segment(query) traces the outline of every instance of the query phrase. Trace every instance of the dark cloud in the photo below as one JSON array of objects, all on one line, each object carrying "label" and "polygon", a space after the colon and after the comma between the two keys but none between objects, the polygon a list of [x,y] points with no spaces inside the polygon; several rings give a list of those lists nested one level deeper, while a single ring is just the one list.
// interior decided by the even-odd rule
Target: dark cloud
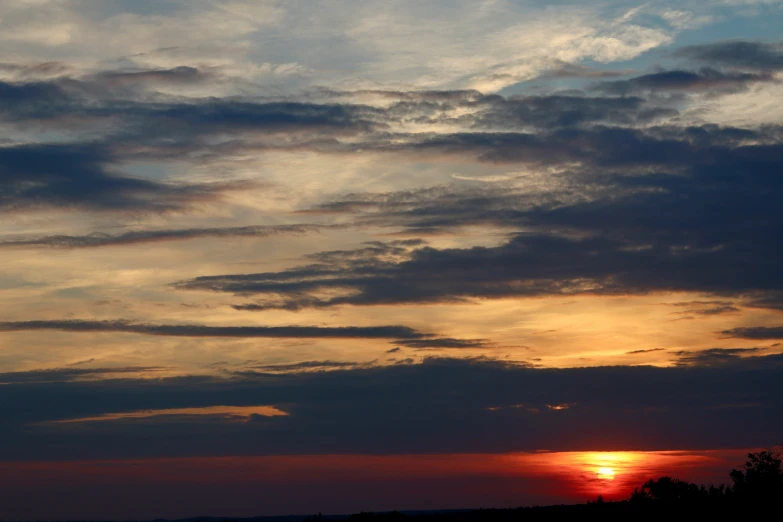
[{"label": "dark cloud", "polygon": [[720,306],[710,308],[700,309],[686,310],[679,313],[685,314],[689,314],[706,315],[710,316],[715,315],[721,315],[731,313],[735,313],[741,310],[733,306]]},{"label": "dark cloud", "polygon": [[387,353],[396,353],[401,352],[402,349],[400,347],[397,347],[390,349],[385,352]]},{"label": "dark cloud", "polygon": [[0,118],[9,118],[36,119],[44,116],[52,110],[57,110],[58,105],[68,103],[68,95],[58,86],[50,82],[37,82],[17,83],[0,81]]},{"label": "dark cloud", "polygon": [[[641,293],[655,291],[698,291],[719,294],[737,294],[779,289],[783,284],[775,259],[782,251],[779,236],[772,234],[773,224],[757,231],[745,228],[747,219],[731,224],[725,205],[712,223],[707,222],[708,207],[689,208],[678,209],[681,215],[650,219],[646,212],[664,208],[670,194],[641,198],[638,205],[597,205],[554,210],[550,213],[534,211],[542,220],[557,221],[569,214],[562,223],[592,232],[577,238],[543,232],[518,234],[500,246],[459,249],[417,248],[396,259],[387,258],[386,251],[376,256],[361,248],[354,254],[326,255],[320,264],[306,265],[280,272],[207,276],[177,283],[176,288],[227,292],[245,296],[254,295],[269,296],[252,306],[258,309],[320,307],[348,304],[357,305],[462,301],[473,298],[493,298],[518,296]],[[665,220],[683,218],[688,214],[695,220],[665,231]],[[732,312],[732,307],[714,307],[696,310],[704,315]],[[755,212],[775,214],[777,207],[764,207]],[[324,290],[331,290],[331,298],[318,297]],[[734,277],[724,277],[728,270]]]},{"label": "dark cloud", "polygon": [[[320,103],[219,98],[180,100],[147,99],[106,89],[107,82],[132,83],[197,80],[204,73],[187,67],[162,70],[136,71],[107,71],[83,78],[60,77],[54,80],[0,85],[0,111],[9,125],[42,122],[47,130],[60,129],[75,136],[68,144],[35,144],[4,147],[0,152],[0,184],[4,185],[0,208],[19,210],[49,206],[107,210],[165,211],[185,209],[199,202],[219,200],[223,192],[248,186],[237,182],[208,185],[170,183],[122,174],[124,165],[133,161],[182,161],[200,163],[229,154],[279,150],[345,154],[364,152],[386,152],[414,158],[418,155],[467,158],[490,163],[515,163],[548,166],[581,163],[588,169],[646,169],[658,165],[677,170],[724,153],[729,140],[753,139],[752,132],[722,132],[690,129],[635,129],[600,125],[633,126],[676,115],[676,110],[641,97],[601,97],[578,95],[554,95],[515,97],[489,96],[473,91],[371,92],[397,101],[383,108],[347,103]],[[447,134],[389,133],[389,126],[407,122],[449,124],[482,131]],[[438,227],[422,225],[411,230],[438,232]],[[455,108],[468,114],[454,118]]]},{"label": "dark cloud", "polygon": [[661,351],[665,351],[665,349],[661,348],[655,348],[653,349],[643,349],[626,352],[626,355],[635,355],[640,354],[651,353]]},{"label": "dark cloud", "polygon": [[[682,366],[710,366],[727,364],[750,355],[755,355],[760,351],[759,348],[714,348],[710,349],[697,351],[681,351],[673,352],[673,355],[678,357],[675,364]],[[756,362],[757,358],[752,360]]]},{"label": "dark cloud", "polygon": [[452,349],[475,348],[484,348],[491,347],[493,344],[484,339],[468,339],[446,338],[430,338],[428,339],[409,339],[397,340],[393,342],[405,347],[423,350],[426,349]]},{"label": "dark cloud", "polygon": [[67,248],[85,248],[124,245],[129,245],[154,242],[184,240],[211,237],[264,237],[288,234],[295,235],[315,232],[325,228],[317,225],[300,224],[294,225],[196,228],[161,230],[144,230],[129,232],[117,235],[98,233],[81,236],[69,236],[65,235],[45,236],[27,239],[18,239],[0,240],[0,248],[7,247],[44,247]]},{"label": "dark cloud", "polygon": [[333,135],[354,134],[373,129],[376,110],[370,107],[355,105],[321,104],[290,102],[251,102],[220,100],[206,100],[199,103],[140,105],[127,115],[136,118],[142,129],[155,137],[173,132],[182,137],[192,139],[201,135],[212,135],[227,132],[234,133],[261,131],[287,133],[310,133],[323,131]]},{"label": "dark cloud", "polygon": [[[210,149],[209,143],[199,138],[217,135],[253,133],[258,131],[287,134],[342,136],[386,128],[384,111],[369,106],[356,104],[318,103],[275,100],[263,97],[247,98],[230,97],[188,98],[168,98],[160,96],[153,88],[161,84],[191,84],[211,79],[210,75],[191,67],[184,66],[161,70],[105,71],[81,78],[62,77],[30,82],[0,82],[0,116],[10,124],[43,121],[50,128],[59,128],[77,135],[87,129],[94,142],[96,135],[103,136],[107,143],[117,144],[119,154],[123,145],[132,149],[143,144],[155,149],[156,139],[160,150],[167,150],[176,144],[189,148]],[[110,133],[99,124],[111,125]]]},{"label": "dark cloud", "polygon": [[[745,306],[781,308],[783,285],[777,261],[783,254],[783,214],[777,200],[783,191],[783,133],[773,126],[753,130],[712,126],[683,128],[658,127],[641,130],[601,127],[548,134],[487,134],[480,138],[470,134],[438,136],[418,141],[419,145],[466,155],[471,149],[487,162],[492,158],[526,161],[526,142],[530,139],[530,161],[551,162],[580,161],[581,167],[531,180],[552,187],[532,192],[512,186],[444,187],[379,194],[350,194],[312,210],[353,215],[358,223],[376,226],[449,230],[471,224],[526,231],[497,246],[460,249],[370,247],[309,257],[319,262],[278,273],[243,274],[203,277],[180,283],[178,287],[230,292],[242,295],[269,294],[251,306],[256,309],[384,303],[458,301],[470,298],[556,294],[670,291],[696,291],[735,297]],[[691,307],[692,314],[706,316],[739,311],[733,303]],[[318,297],[323,289],[338,291],[328,300]],[[549,149],[548,139],[562,142],[560,147]]]},{"label": "dark cloud", "polygon": [[726,72],[710,68],[703,68],[697,71],[675,70],[664,71],[648,74],[625,80],[599,83],[595,88],[600,91],[617,95],[624,95],[648,92],[683,92],[723,94],[737,92],[746,88],[753,83],[774,81],[774,75],[766,73]]},{"label": "dark cloud", "polygon": [[[0,383],[6,384],[15,383],[27,383],[72,381],[82,379],[93,379],[100,377],[116,376],[116,374],[133,374],[153,372],[165,370],[166,368],[155,366],[134,366],[130,367],[98,368],[55,368],[13,372],[0,373]],[[74,364],[82,364],[90,362],[89,360]]]},{"label": "dark cloud", "polygon": [[8,62],[0,62],[0,71],[9,72],[22,77],[33,77],[42,76],[47,77],[63,75],[70,71],[70,66],[62,62],[49,61],[45,62],[20,63]]},{"label": "dark cloud", "polygon": [[414,339],[429,336],[407,327],[395,325],[391,326],[343,327],[295,326],[230,326],[178,325],[158,325],[120,321],[56,320],[49,321],[34,321],[0,322],[0,332],[42,330],[56,330],[68,332],[82,332],[91,333],[118,332],[162,336],[187,337],[225,337],[234,338],[238,337],[255,338],[337,338],[350,339],[391,338]]},{"label": "dark cloud", "polygon": [[[464,128],[499,129],[557,128],[607,122],[626,125],[648,123],[654,120],[678,115],[677,111],[670,107],[659,107],[656,102],[649,103],[643,98],[586,96],[582,93],[574,94],[552,94],[529,96],[517,96],[485,95],[477,91],[359,91],[347,93],[334,93],[330,90],[327,95],[342,97],[361,95],[370,95],[393,101],[390,105],[369,112],[358,105],[345,104],[363,117],[383,124],[447,124]],[[465,113],[461,116],[454,116],[455,111]]]},{"label": "dark cloud", "polygon": [[487,107],[473,115],[464,118],[463,123],[476,128],[497,129],[523,129],[533,127],[546,129],[574,127],[598,123],[610,123],[624,125],[648,122],[667,117],[677,116],[678,112],[672,108],[658,107],[646,103],[645,99],[637,97],[597,97],[554,95],[542,96],[518,97],[507,98],[497,97],[486,103]]},{"label": "dark cloud", "polygon": [[783,339],[783,326],[766,327],[762,326],[755,327],[739,327],[722,331],[720,332],[724,337],[747,339],[757,340],[776,339]]},{"label": "dark cloud", "polygon": [[[228,378],[192,377],[64,382],[31,382],[0,386],[0,403],[4,404],[4,428],[0,433],[0,459],[126,458],[164,456],[343,453],[363,454],[428,453],[485,453],[542,450],[678,450],[684,448],[761,447],[775,442],[783,429],[783,360],[778,356],[743,358],[713,367],[696,366],[663,368],[637,366],[558,369],[536,369],[484,358],[468,360],[425,358],[423,363],[315,372],[256,374]],[[274,405],[290,414],[284,417],[257,417],[246,423],[229,422],[213,416],[184,423],[174,418],[106,420],[94,423],[46,424],[51,421],[147,410],[217,406],[255,406]],[[568,408],[554,409],[549,406],[569,404]]]},{"label": "dark cloud", "polygon": [[[696,169],[708,163],[713,166],[716,159],[721,156],[734,161],[773,161],[772,151],[780,146],[781,132],[779,128],[772,126],[758,130],[728,128],[707,125],[700,127],[680,127],[668,126],[639,129],[620,127],[598,126],[586,128],[571,128],[546,132],[466,132],[447,134],[399,135],[394,142],[388,140],[362,143],[363,150],[430,155],[447,158],[451,156],[497,164],[523,164],[549,166],[564,165],[578,162],[583,164],[582,171],[591,172],[590,167],[614,173],[615,169],[646,172],[652,167],[668,169],[690,167]],[[760,142],[751,143],[754,137]]]},{"label": "dark cloud", "polygon": [[700,307],[698,308],[707,307],[729,307],[734,305],[734,302],[730,301],[718,300],[696,300],[694,301],[685,301],[681,302],[669,303],[670,306],[683,307],[693,308]]},{"label": "dark cloud", "polygon": [[211,76],[196,68],[187,66],[180,66],[168,69],[121,70],[101,72],[90,77],[88,77],[90,81],[97,83],[105,87],[152,83],[155,84],[187,84],[200,83],[208,80]]},{"label": "dark cloud", "polygon": [[0,147],[0,211],[53,207],[72,207],[103,211],[131,211],[162,212],[183,209],[196,203],[219,200],[223,192],[248,187],[248,183],[232,182],[205,184],[175,184],[125,176],[112,171],[110,154],[98,144],[34,144],[4,147]]},{"label": "dark cloud", "polygon": [[671,303],[671,306],[687,308],[685,310],[672,313],[677,314],[686,315],[690,314],[708,316],[728,314],[740,312],[741,310],[735,306],[732,301],[719,301],[713,300],[711,301],[696,301]]},{"label": "dark cloud", "polygon": [[246,366],[246,370],[233,373],[238,374],[246,374],[247,370],[253,370],[261,372],[282,372],[317,371],[352,368],[370,366],[372,364],[363,363],[325,360],[323,361],[304,361],[293,363],[287,363]]},{"label": "dark cloud", "polygon": [[69,364],[68,366],[77,366],[81,365],[88,364],[95,361],[97,359],[93,358],[89,358],[91,359],[88,359]]},{"label": "dark cloud", "polygon": [[783,69],[783,42],[765,42],[743,41],[736,40],[704,44],[685,47],[676,51],[675,55],[696,61],[723,66],[734,67],[741,69],[762,70],[778,70]]},{"label": "dark cloud", "polygon": [[745,301],[742,303],[746,306],[756,308],[766,308],[778,310],[783,310],[783,292],[773,289],[769,289],[766,291],[751,293],[745,295]]}]

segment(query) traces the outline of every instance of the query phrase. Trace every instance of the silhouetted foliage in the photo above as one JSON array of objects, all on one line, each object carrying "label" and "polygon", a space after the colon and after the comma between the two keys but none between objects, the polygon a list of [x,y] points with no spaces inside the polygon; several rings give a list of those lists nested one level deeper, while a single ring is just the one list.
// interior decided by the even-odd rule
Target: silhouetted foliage
[{"label": "silhouetted foliage", "polygon": [[748,454],[748,459],[741,469],[734,469],[730,474],[733,484],[733,492],[739,501],[768,502],[783,499],[783,471],[781,467],[781,454],[777,451],[770,450]]},{"label": "silhouetted foliage", "polygon": [[695,484],[675,478],[667,477],[662,477],[656,480],[650,480],[644,483],[640,489],[634,489],[630,497],[630,501],[635,503],[652,502],[669,504],[682,503],[694,503],[703,499],[706,493],[703,487],[701,488]]},{"label": "silhouetted foliage", "polygon": [[780,453],[775,450],[766,450],[755,453],[749,453],[746,462],[742,468],[732,470],[729,474],[734,485],[725,485],[705,487],[671,477],[662,477],[656,480],[649,480],[639,488],[634,489],[629,499],[631,504],[640,507],[673,508],[699,507],[703,509],[756,509],[783,500],[783,472]]}]

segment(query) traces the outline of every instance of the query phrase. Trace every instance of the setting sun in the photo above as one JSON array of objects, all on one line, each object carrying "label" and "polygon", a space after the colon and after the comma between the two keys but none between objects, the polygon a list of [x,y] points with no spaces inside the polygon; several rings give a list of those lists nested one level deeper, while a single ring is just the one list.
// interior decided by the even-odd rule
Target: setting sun
[{"label": "setting sun", "polygon": [[605,467],[601,467],[603,468],[598,469],[597,474],[600,478],[608,480],[613,480],[615,477],[615,473],[613,469],[611,468]]},{"label": "setting sun", "polygon": [[783,0],[361,0],[0,0],[0,521],[355,520],[422,522],[501,522],[514,519],[754,519],[783,505],[783,409],[783,33]]}]

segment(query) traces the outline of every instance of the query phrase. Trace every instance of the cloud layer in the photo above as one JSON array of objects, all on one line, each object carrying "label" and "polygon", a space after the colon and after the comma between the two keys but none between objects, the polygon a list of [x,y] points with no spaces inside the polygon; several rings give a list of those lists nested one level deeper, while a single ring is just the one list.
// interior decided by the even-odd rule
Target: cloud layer
[{"label": "cloud layer", "polygon": [[[429,358],[421,364],[285,374],[261,372],[228,379],[187,377],[150,380],[121,379],[86,382],[42,382],[20,376],[14,385],[0,387],[0,398],[11,403],[2,435],[2,459],[51,458],[105,458],[225,454],[224,437],[232,437],[232,454],[291,454],[328,453],[380,454],[397,453],[489,453],[547,448],[553,450],[608,450],[748,447],[763,439],[773,440],[781,431],[780,356],[754,357],[722,357],[724,363],[717,366],[690,359],[686,368],[607,367],[543,370],[490,360]],[[247,423],[223,422],[210,416],[134,418],[48,425],[41,422],[145,410],[272,405],[289,414],[284,417],[253,417]],[[299,370],[309,370],[314,364],[299,364]],[[726,356],[754,352],[737,350]]]}]

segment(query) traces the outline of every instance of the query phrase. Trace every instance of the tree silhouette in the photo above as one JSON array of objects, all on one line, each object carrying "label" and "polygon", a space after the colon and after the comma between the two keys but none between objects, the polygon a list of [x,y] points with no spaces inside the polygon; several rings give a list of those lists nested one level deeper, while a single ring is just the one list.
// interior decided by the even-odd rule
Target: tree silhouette
[{"label": "tree silhouette", "polygon": [[704,498],[706,494],[706,490],[693,483],[666,476],[655,480],[649,480],[642,485],[641,489],[635,488],[629,500],[634,503],[647,503],[651,502],[668,504],[683,503],[694,503]]},{"label": "tree silhouette", "polygon": [[731,471],[730,476],[733,482],[733,492],[737,497],[754,501],[763,501],[783,498],[783,471],[781,467],[781,456],[780,452],[773,450],[760,451],[762,452],[748,454],[748,459],[741,469],[735,469]]},{"label": "tree silhouette", "polygon": [[749,453],[743,468],[731,470],[730,475],[734,486],[701,486],[682,480],[670,477],[662,477],[656,480],[649,480],[631,493],[629,500],[631,505],[665,508],[692,506],[719,508],[732,507],[750,509],[780,501],[783,497],[783,471],[780,451],[772,450],[766,450],[755,453]]}]

